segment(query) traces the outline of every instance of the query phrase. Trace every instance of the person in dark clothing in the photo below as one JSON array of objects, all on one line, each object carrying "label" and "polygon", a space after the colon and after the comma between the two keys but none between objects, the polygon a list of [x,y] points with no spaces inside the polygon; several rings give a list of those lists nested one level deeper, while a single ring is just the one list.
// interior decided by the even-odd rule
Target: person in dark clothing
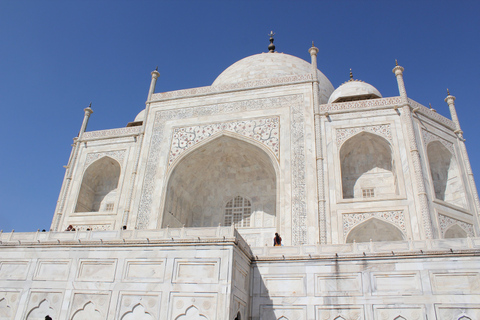
[{"label": "person in dark clothing", "polygon": [[274,246],[281,246],[282,239],[277,232],[276,234],[275,232],[274,242]]},{"label": "person in dark clothing", "polygon": [[53,320],[48,314],[45,318],[45,320]]}]

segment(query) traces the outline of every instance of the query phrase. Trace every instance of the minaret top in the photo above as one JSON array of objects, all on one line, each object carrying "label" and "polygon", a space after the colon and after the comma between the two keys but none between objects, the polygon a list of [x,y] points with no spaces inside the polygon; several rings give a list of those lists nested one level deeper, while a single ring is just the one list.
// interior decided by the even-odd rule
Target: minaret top
[{"label": "minaret top", "polygon": [[350,74],[349,75],[350,77],[349,81],[355,81],[353,79],[353,75],[351,67],[350,70]]},{"label": "minaret top", "polygon": [[275,45],[273,44],[274,40],[273,35],[274,37],[275,33],[274,34],[272,30],[269,35],[270,39],[270,43],[268,47],[268,49],[270,53],[274,53],[275,51]]}]

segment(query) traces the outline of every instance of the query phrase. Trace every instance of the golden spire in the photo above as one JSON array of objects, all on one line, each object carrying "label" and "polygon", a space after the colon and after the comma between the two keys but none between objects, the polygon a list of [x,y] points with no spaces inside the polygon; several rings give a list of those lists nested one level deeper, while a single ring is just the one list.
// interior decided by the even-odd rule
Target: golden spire
[{"label": "golden spire", "polygon": [[353,75],[351,67],[350,69],[350,73],[349,77],[350,75],[350,80],[348,81],[353,81]]},{"label": "golden spire", "polygon": [[447,95],[450,96],[450,93],[448,87],[447,90]]},{"label": "golden spire", "polygon": [[398,66],[398,62],[396,58],[395,61],[396,66]]}]

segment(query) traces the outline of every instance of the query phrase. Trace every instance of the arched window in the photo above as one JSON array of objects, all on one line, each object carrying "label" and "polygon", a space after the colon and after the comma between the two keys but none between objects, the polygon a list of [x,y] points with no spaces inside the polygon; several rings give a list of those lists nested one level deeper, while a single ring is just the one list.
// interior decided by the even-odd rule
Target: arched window
[{"label": "arched window", "polygon": [[361,132],[348,140],[343,144],[340,150],[340,157],[342,180],[342,191],[344,199],[355,198],[368,198],[389,197],[397,194],[396,181],[394,171],[394,165],[391,148],[389,142],[385,139],[377,135],[366,132]]},{"label": "arched window", "polygon": [[454,156],[440,141],[434,141],[427,145],[427,151],[432,179],[436,198],[457,205],[461,207],[465,207],[465,195],[459,169]]},{"label": "arched window", "polygon": [[365,221],[354,227],[349,233],[346,240],[346,243],[360,242],[379,241],[399,241],[404,240],[403,234],[398,228],[393,225],[389,223],[376,218],[372,218]]},{"label": "arched window", "polygon": [[227,202],[225,209],[225,226],[229,226],[233,224],[237,227],[250,227],[251,206],[251,202],[247,199],[240,196],[236,196],[236,197]]},{"label": "arched window", "polygon": [[121,169],[119,163],[110,157],[103,157],[92,164],[88,167],[84,174],[77,202],[75,212],[87,212],[110,211],[114,211],[114,206],[116,198],[116,191],[118,184]]}]

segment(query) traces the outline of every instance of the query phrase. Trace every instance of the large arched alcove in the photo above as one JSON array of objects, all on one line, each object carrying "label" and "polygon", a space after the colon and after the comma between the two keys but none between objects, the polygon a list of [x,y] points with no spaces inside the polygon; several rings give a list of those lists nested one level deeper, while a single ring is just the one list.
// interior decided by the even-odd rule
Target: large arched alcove
[{"label": "large arched alcove", "polygon": [[340,150],[340,157],[342,181],[342,190],[344,199],[355,198],[383,198],[393,196],[397,194],[397,189],[392,151],[389,142],[385,139],[377,135],[366,132],[361,132],[348,140],[343,144]]},{"label": "large arched alcove", "polygon": [[346,243],[360,242],[379,241],[399,241],[404,240],[404,236],[400,229],[389,223],[376,218],[371,218],[361,223],[352,229],[349,233],[346,239]]},{"label": "large arched alcove", "polygon": [[222,135],[190,152],[177,163],[170,176],[167,186],[162,226],[179,227],[207,227],[234,224],[238,227],[271,227],[275,226],[276,202],[276,173],[270,157],[259,147],[251,143],[230,136]]},{"label": "large arched alcove", "polygon": [[76,206],[75,212],[88,212],[109,211],[113,211],[114,209],[117,188],[121,170],[119,163],[115,160],[109,157],[103,157],[90,165],[85,172],[83,178]]},{"label": "large arched alcove", "polygon": [[465,207],[465,193],[461,179],[460,171],[453,154],[439,141],[433,141],[427,145],[427,151],[432,179],[436,198],[456,205],[461,207]]}]

